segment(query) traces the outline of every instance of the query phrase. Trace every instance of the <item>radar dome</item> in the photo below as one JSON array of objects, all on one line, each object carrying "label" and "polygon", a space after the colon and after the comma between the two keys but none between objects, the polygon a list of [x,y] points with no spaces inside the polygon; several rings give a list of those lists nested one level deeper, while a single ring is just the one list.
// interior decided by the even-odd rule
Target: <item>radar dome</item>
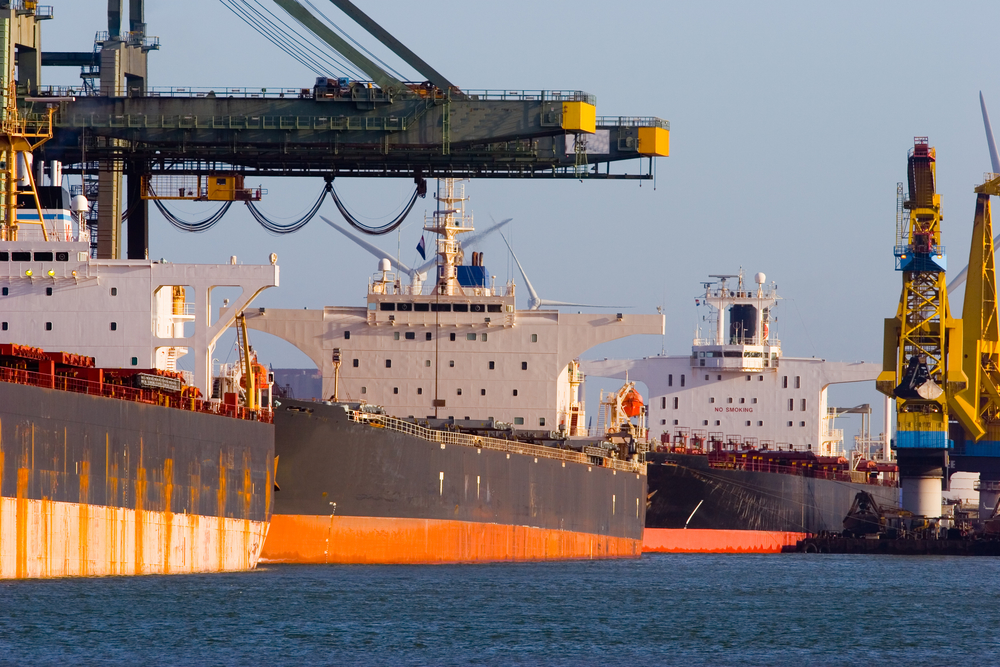
[{"label": "radar dome", "polygon": [[761,272],[756,273],[754,278],[756,283],[760,285],[764,284],[766,281],[766,274]]},{"label": "radar dome", "polygon": [[84,195],[77,195],[73,197],[71,204],[71,210],[76,213],[80,213],[89,211],[89,203],[87,199]]},{"label": "radar dome", "polygon": [[379,270],[385,272],[391,271],[391,260],[387,258],[384,258],[380,260],[379,266]]}]

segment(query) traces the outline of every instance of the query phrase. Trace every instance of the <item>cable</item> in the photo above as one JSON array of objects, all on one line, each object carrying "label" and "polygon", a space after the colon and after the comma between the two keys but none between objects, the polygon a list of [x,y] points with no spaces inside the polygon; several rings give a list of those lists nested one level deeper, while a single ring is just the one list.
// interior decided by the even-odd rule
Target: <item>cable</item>
[{"label": "cable", "polygon": [[157,208],[164,217],[175,227],[183,231],[198,233],[206,231],[220,221],[228,211],[234,202],[231,201],[225,202],[221,208],[210,217],[200,221],[194,222],[186,221],[178,218],[170,212],[160,200],[155,198],[155,194],[151,192],[153,200]]},{"label": "cable", "polygon": [[328,75],[326,73],[319,71],[315,64],[308,62],[295,52],[284,45],[261,27],[259,23],[252,18],[247,16],[244,9],[235,5],[231,5],[225,0],[221,0],[222,3],[248,25],[265,38],[308,69],[317,74]]},{"label": "cable", "polygon": [[412,196],[400,214],[394,219],[380,227],[371,227],[361,222],[348,211],[337,194],[331,183],[329,191],[333,200],[344,219],[352,226],[365,234],[374,235],[382,235],[395,230],[403,221],[412,209],[418,197],[426,197],[426,182],[423,178],[415,177],[416,187]]},{"label": "cable", "polygon": [[402,81],[408,80],[405,76],[374,54],[351,36],[330,19],[309,0],[304,0],[306,4],[310,7],[321,17],[325,20],[339,32],[348,40],[382,66],[391,74],[392,74]]},{"label": "cable", "polygon": [[282,235],[296,232],[301,229],[309,222],[313,219],[318,212],[325,198],[328,191],[332,191],[332,181],[327,183],[316,202],[306,214],[298,220],[290,223],[284,224],[273,221],[268,218],[256,208],[252,201],[246,201],[247,207],[254,218],[265,230],[274,235]]}]

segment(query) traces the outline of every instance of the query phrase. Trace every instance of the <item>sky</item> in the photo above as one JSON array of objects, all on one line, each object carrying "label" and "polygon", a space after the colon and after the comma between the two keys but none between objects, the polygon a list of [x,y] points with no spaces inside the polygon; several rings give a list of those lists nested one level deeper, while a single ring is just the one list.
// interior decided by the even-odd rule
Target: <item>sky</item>
[{"label": "sky", "polygon": [[[972,189],[991,168],[977,99],[980,91],[1000,119],[1000,81],[995,34],[1000,5],[984,2],[699,3],[634,0],[618,7],[589,0],[479,2],[356,0],[356,4],[439,71],[462,88],[583,90],[596,95],[598,115],[652,115],[671,122],[671,156],[657,159],[656,182],[520,180],[477,180],[466,185],[477,225],[512,217],[511,241],[533,284],[543,298],[627,306],[635,313],[666,312],[666,335],[633,337],[591,349],[588,358],[687,354],[701,314],[693,303],[707,274],[764,271],[784,298],[774,312],[785,355],[848,361],[881,359],[883,318],[894,316],[902,284],[892,256],[897,182],[905,181],[906,157],[915,136],[927,136],[938,151],[938,187],[944,210],[943,237],[954,273],[967,263],[975,198]],[[377,261],[317,218],[297,235],[271,237],[238,205],[215,228],[199,236],[178,232],[152,211],[150,256],[178,262],[266,262],[270,252],[278,254],[282,285],[257,298],[260,306],[295,308],[361,304]],[[148,1],[148,34],[161,37],[162,49],[149,55],[150,86],[310,87],[315,75],[246,26],[218,0]],[[91,50],[95,32],[106,29],[105,0],[50,0],[56,19],[42,25],[45,50]],[[406,179],[337,180],[337,188],[352,210],[375,222],[393,217],[413,189]],[[309,208],[323,186],[319,179],[268,179],[262,209],[271,217],[293,219]],[[401,260],[413,265],[423,215],[434,204],[421,199],[398,236]],[[307,367],[310,362],[287,343],[258,339],[254,344],[274,367]],[[483,243],[487,268],[501,280],[516,276],[498,236]],[[832,390],[831,403],[882,403],[872,385]],[[43,84],[77,84],[76,69],[45,68]],[[191,220],[210,209],[191,203],[174,209]],[[395,256],[396,234],[374,240]],[[325,0],[313,0],[336,20],[339,12]],[[344,27],[359,40],[365,33],[345,19]],[[953,313],[961,311],[961,294],[953,295]],[[325,204],[322,214],[335,218],[333,204]]]}]

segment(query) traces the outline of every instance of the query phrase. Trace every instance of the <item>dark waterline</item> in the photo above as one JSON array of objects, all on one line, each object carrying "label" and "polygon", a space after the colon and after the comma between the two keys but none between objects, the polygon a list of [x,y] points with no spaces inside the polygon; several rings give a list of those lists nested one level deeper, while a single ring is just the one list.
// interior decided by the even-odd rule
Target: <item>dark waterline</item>
[{"label": "dark waterline", "polygon": [[241,574],[4,582],[0,586],[0,664],[203,665],[868,665],[879,663],[901,665],[1000,664],[1000,560],[984,558],[932,558],[817,555],[750,556],[656,555],[627,561],[441,566],[272,566]]}]

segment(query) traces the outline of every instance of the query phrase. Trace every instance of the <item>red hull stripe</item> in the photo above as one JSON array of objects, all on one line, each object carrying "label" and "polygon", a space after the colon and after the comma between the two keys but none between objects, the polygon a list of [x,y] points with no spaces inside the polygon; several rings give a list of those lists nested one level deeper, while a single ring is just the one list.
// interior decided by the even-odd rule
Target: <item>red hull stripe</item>
[{"label": "red hull stripe", "polygon": [[297,515],[273,515],[261,556],[261,561],[291,563],[386,564],[513,561],[561,559],[634,558],[641,556],[641,540],[531,527],[447,520]]},{"label": "red hull stripe", "polygon": [[773,531],[689,529],[666,529],[646,528],[644,532],[643,552],[678,553],[781,553],[782,547],[793,546],[799,541],[807,537],[808,533]]}]

